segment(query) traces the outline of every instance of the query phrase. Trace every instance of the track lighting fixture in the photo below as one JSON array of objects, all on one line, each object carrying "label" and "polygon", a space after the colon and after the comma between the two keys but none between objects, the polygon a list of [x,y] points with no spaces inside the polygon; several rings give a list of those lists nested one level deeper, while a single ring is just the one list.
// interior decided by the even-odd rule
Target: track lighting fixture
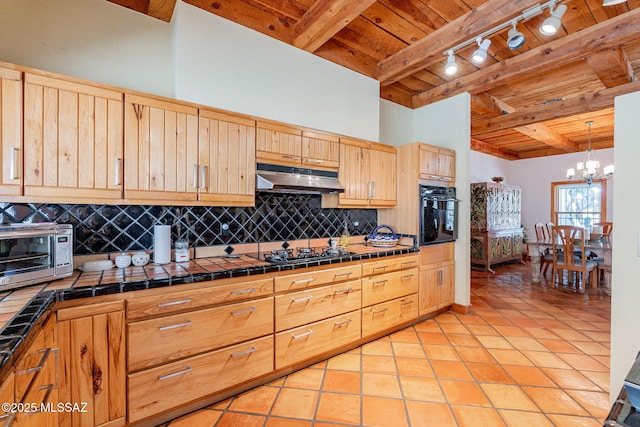
[{"label": "track lighting fixture", "polygon": [[458,67],[453,51],[449,51],[448,56],[447,62],[445,66],[445,73],[448,75],[453,75],[457,73],[458,69]]},{"label": "track lighting fixture", "polygon": [[561,19],[567,9],[567,5],[561,5],[554,9],[551,6],[550,10],[552,15],[545,19],[540,28],[540,32],[544,35],[550,36],[556,34],[561,25]]},{"label": "track lighting fixture", "polygon": [[[522,32],[518,31],[517,26],[519,22],[525,22],[536,16],[542,14],[545,9],[549,9],[550,15],[543,23],[539,31],[546,35],[552,35],[556,33],[561,24],[561,18],[567,10],[567,6],[558,4],[569,0],[549,0],[542,4],[537,4],[522,11],[519,15],[465,41],[444,51],[443,55],[447,55],[447,59],[444,70],[449,77],[458,71],[458,66],[455,56],[456,51],[477,43],[478,47],[473,53],[470,60],[476,64],[482,64],[486,60],[488,48],[492,45],[489,37],[510,27],[511,28],[508,33],[507,44],[510,50],[516,50],[523,46],[526,40],[525,36]],[[626,0],[603,0],[605,5],[619,3]]]},{"label": "track lighting fixture", "polygon": [[512,28],[509,30],[507,44],[510,50],[516,50],[523,46],[526,40],[526,39],[523,33],[517,30],[517,23],[515,20],[512,24]]},{"label": "track lighting fixture", "polygon": [[603,6],[610,6],[620,4],[625,2],[628,0],[603,0]]},{"label": "track lighting fixture", "polygon": [[478,44],[478,49],[473,53],[471,58],[474,63],[479,64],[483,63],[486,59],[487,55],[487,51],[491,43],[491,39],[486,39],[482,40],[479,36],[476,40]]}]

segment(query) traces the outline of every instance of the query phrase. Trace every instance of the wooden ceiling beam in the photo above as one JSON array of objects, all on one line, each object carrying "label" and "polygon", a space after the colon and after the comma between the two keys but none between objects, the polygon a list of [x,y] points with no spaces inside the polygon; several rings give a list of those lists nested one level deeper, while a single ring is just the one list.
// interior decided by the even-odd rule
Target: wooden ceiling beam
[{"label": "wooden ceiling beam", "polygon": [[494,146],[485,142],[472,137],[471,139],[470,148],[475,151],[481,152],[486,154],[502,158],[509,160],[516,160],[520,158],[517,153],[510,150],[505,149]]},{"label": "wooden ceiling beam", "polygon": [[634,81],[634,72],[631,63],[629,62],[623,49],[619,47],[612,49],[608,49],[594,53],[585,57],[585,61],[596,74],[605,87],[612,87]]},{"label": "wooden ceiling beam", "polygon": [[593,52],[616,47],[625,42],[630,42],[640,39],[640,7],[621,15],[572,34],[548,43],[504,61],[483,68],[473,73],[459,78],[422,93],[414,96],[414,109],[464,92],[475,93],[486,91],[499,85],[507,83],[509,79],[529,73],[542,72],[546,69],[557,67],[580,60]]},{"label": "wooden ceiling beam", "polygon": [[310,52],[314,52],[373,4],[377,0],[317,0],[297,23],[294,32],[294,37],[293,44],[297,47]]},{"label": "wooden ceiling beam", "polygon": [[[542,124],[538,123],[515,127],[514,130],[533,139],[552,147],[568,153],[580,151],[578,144]],[[510,114],[516,112],[515,108],[485,92],[481,94],[473,95],[471,98],[472,107],[475,112],[479,110],[485,116],[490,115],[494,117],[500,116],[504,114]]]},{"label": "wooden ceiling beam", "polygon": [[540,2],[538,0],[489,0],[470,12],[456,19],[450,23],[436,30],[409,46],[385,59],[378,64],[378,79],[382,86],[388,86],[426,66],[443,59],[443,52],[448,49],[508,20],[516,16],[524,10]]},{"label": "wooden ceiling beam", "polygon": [[615,97],[640,90],[640,82],[632,82],[627,84],[594,92],[585,93],[553,104],[553,109],[548,105],[542,105],[530,108],[518,110],[512,113],[472,122],[472,135],[477,136],[483,134],[546,121],[604,109],[613,107]]},{"label": "wooden ceiling beam", "polygon": [[172,18],[176,3],[177,0],[149,0],[148,11],[148,15],[166,22],[170,22]]}]

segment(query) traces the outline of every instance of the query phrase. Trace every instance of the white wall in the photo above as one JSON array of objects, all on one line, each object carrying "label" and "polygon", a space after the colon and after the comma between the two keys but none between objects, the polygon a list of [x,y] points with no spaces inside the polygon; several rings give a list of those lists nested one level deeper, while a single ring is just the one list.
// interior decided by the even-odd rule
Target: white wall
[{"label": "white wall", "polygon": [[510,166],[510,161],[500,158],[475,151],[470,151],[470,182],[491,182],[491,178],[497,176],[501,176],[505,177],[504,183],[507,184],[520,185],[511,181],[509,176]]},{"label": "white wall", "polygon": [[637,306],[640,301],[640,199],[637,186],[640,181],[640,169],[637,164],[640,157],[640,146],[638,139],[640,132],[640,122],[637,115],[640,110],[640,91],[615,98],[615,144],[614,149],[617,185],[613,200],[615,205],[613,237],[615,244],[613,248],[611,347],[611,401],[617,396],[626,375],[640,349],[640,311]]},{"label": "white wall", "polygon": [[459,235],[455,245],[455,303],[465,306],[470,304],[470,213],[470,152],[469,148],[471,123],[470,112],[470,95],[465,93],[413,111],[413,140],[453,149],[456,151],[456,184],[457,196],[461,201],[459,205]]},{"label": "white wall", "polygon": [[379,129],[379,82],[257,32],[245,28],[188,4],[178,2],[173,20],[175,25],[177,49],[177,97],[215,107],[374,141],[378,141]]},{"label": "white wall", "polygon": [[414,111],[408,108],[386,100],[380,99],[380,129],[379,133],[380,137],[379,142],[389,145],[398,146],[416,142],[414,135],[413,123],[414,119]]},{"label": "white wall", "polygon": [[172,68],[172,38],[170,25],[103,0],[1,0],[0,5],[0,61],[13,63],[112,85],[124,87],[166,96],[173,97]]}]

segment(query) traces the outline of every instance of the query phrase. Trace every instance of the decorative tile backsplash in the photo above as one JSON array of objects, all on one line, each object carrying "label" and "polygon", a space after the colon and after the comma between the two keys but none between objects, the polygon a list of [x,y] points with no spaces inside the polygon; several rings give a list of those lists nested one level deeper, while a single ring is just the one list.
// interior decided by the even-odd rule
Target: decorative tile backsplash
[{"label": "decorative tile backsplash", "polygon": [[85,205],[0,203],[0,223],[25,222],[31,223],[52,221],[73,224],[75,237],[74,254],[79,255],[151,249],[153,240],[153,226],[159,224],[172,224],[172,236],[174,240],[180,237],[187,237],[191,247],[230,244],[303,239],[337,236],[341,233],[346,217],[351,234],[368,234],[377,224],[377,211],[368,209],[321,209],[321,195],[299,194],[257,193],[255,208],[190,206],[186,207],[129,205]]}]

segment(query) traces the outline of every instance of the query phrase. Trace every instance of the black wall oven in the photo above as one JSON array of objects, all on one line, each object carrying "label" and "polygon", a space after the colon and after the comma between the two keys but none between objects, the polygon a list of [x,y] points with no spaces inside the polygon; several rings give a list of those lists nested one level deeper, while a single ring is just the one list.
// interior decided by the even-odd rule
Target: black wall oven
[{"label": "black wall oven", "polygon": [[455,241],[457,239],[458,205],[459,200],[456,197],[456,189],[452,187],[431,186],[427,185],[420,185],[420,200],[419,244],[424,245]]}]

